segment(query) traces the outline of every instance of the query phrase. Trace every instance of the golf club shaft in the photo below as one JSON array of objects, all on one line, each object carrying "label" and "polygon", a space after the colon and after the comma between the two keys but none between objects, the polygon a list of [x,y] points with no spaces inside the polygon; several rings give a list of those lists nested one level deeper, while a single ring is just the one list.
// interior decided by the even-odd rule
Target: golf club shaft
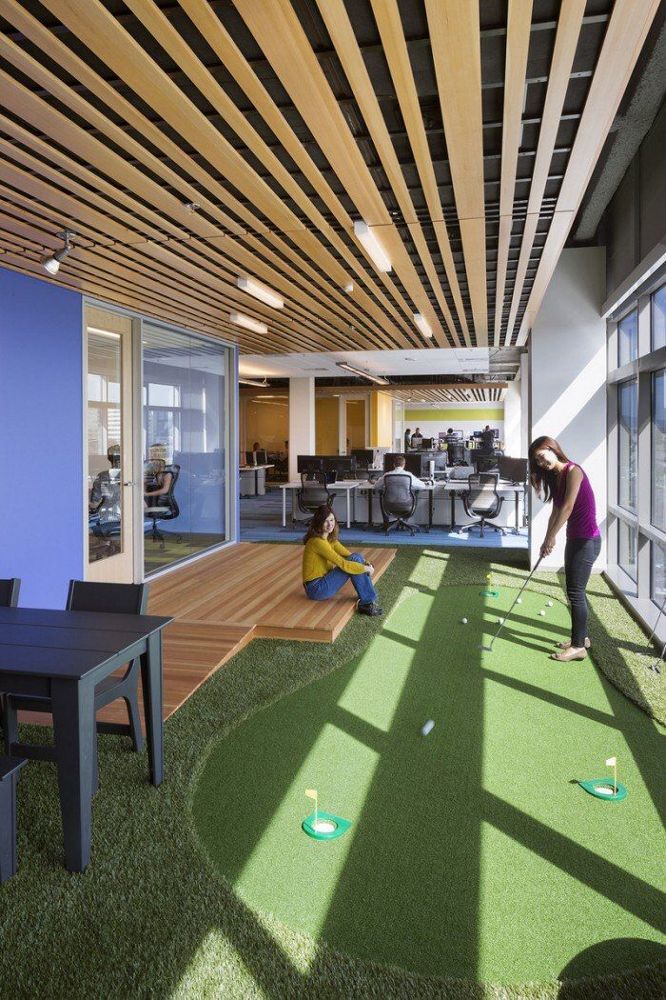
[{"label": "golf club shaft", "polygon": [[492,647],[495,640],[504,626],[507,619],[511,614],[518,600],[534,574],[538,568],[543,557],[544,556],[540,555],[535,565],[524,582],[511,607],[507,613],[502,619],[490,643],[490,648],[492,651]]},{"label": "golf club shaft", "polygon": [[664,657],[666,650],[666,643],[663,644],[660,655],[651,666],[650,669],[654,672],[661,673],[661,669],[660,665]]}]

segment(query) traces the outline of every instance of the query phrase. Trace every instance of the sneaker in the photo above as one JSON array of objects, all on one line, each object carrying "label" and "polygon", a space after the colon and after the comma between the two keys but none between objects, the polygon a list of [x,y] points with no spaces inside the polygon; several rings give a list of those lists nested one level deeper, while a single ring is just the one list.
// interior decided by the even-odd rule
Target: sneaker
[{"label": "sneaker", "polygon": [[373,617],[378,617],[383,616],[383,609],[375,602],[366,604],[358,603],[358,613],[367,615]]}]

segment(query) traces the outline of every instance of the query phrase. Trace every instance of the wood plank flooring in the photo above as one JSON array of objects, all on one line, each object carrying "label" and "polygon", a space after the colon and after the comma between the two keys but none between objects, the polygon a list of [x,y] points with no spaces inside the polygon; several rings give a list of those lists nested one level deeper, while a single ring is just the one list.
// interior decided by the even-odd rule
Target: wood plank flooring
[{"label": "wood plank flooring", "polygon": [[[329,601],[321,602],[309,601],[305,596],[301,579],[302,544],[240,543],[151,582],[148,610],[150,614],[174,616],[175,620],[163,633],[164,719],[174,713],[208,677],[225,664],[253,638],[262,637],[333,643],[355,612],[355,593],[349,585]],[[395,556],[396,548],[355,547],[375,568],[374,581],[381,577]],[[117,701],[99,713],[98,718],[106,721],[127,722],[124,702]],[[50,716],[20,712],[20,722],[50,723]]]}]

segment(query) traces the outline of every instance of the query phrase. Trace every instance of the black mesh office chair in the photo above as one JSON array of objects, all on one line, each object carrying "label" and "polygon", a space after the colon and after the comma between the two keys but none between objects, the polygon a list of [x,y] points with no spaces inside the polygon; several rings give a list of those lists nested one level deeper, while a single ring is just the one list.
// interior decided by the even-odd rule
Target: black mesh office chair
[{"label": "black mesh office chair", "polygon": [[410,475],[395,472],[385,476],[382,487],[379,492],[381,509],[384,523],[384,531],[387,535],[392,527],[396,526],[398,530],[409,530],[411,535],[420,530],[418,526],[408,523],[408,519],[413,515],[416,508],[417,498],[412,486],[412,481]]},{"label": "black mesh office chair", "polygon": [[[313,515],[320,506],[326,506],[333,510],[335,495],[328,488],[326,474],[322,471],[301,472],[301,488],[297,490],[297,502],[299,510],[304,513]],[[306,523],[310,523],[311,517]]]},{"label": "black mesh office chair", "polygon": [[[172,520],[178,517],[180,513],[179,507],[175,495],[175,488],[180,472],[180,464],[165,465],[162,475],[170,473],[172,478],[167,493],[153,497],[147,499],[154,501],[154,505],[148,506],[144,509],[144,516],[152,521],[152,526],[150,530],[151,536],[155,541],[160,541],[162,550],[165,546],[164,533],[157,528],[157,521],[163,521]],[[181,541],[180,534],[176,540]]]},{"label": "black mesh office chair", "polygon": [[506,529],[490,522],[499,515],[504,499],[497,491],[498,473],[473,473],[468,476],[468,490],[461,495],[466,514],[470,517],[477,517],[481,519],[460,527],[460,531],[467,531],[475,526],[480,526],[480,537],[484,536],[484,528],[485,524],[504,535]]},{"label": "black mesh office chair", "polygon": [[494,472],[498,471],[498,458],[494,452],[489,452],[481,450],[476,450],[472,452],[472,459],[476,473]]},{"label": "black mesh office chair", "polygon": [[[66,610],[107,612],[123,614],[141,614],[145,612],[148,600],[148,584],[106,583],[70,580]],[[95,688],[94,707],[95,714],[105,706],[121,698],[125,701],[128,713],[128,724],[96,722],[96,732],[130,736],[136,752],[141,752],[144,744],[138,704],[138,689],[141,672],[139,656],[126,666],[123,676],[112,675],[101,681]],[[49,760],[53,760],[53,747],[29,744],[28,751],[18,742],[17,711],[22,710],[47,713],[51,711],[51,700],[46,697],[37,697],[7,693],[5,697],[5,751],[7,755],[20,755]],[[93,789],[98,788],[97,757],[96,752],[94,756]]]}]

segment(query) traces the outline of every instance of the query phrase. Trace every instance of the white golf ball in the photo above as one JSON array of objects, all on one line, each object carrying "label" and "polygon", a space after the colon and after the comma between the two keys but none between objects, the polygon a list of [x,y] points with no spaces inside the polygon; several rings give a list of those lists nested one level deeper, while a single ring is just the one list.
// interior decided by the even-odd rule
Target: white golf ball
[{"label": "white golf ball", "polygon": [[522,603],[522,598],[518,596],[516,604],[517,603],[518,604]]},{"label": "white golf ball", "polygon": [[550,600],[547,602],[547,606],[549,607],[553,607],[553,602],[554,601]]},{"label": "white golf ball", "polygon": [[464,616],[461,620],[462,625],[463,624],[467,624],[468,623],[468,619],[465,617]]},{"label": "white golf ball", "polygon": [[545,612],[543,609],[539,611],[539,615],[541,616],[545,616]]}]

